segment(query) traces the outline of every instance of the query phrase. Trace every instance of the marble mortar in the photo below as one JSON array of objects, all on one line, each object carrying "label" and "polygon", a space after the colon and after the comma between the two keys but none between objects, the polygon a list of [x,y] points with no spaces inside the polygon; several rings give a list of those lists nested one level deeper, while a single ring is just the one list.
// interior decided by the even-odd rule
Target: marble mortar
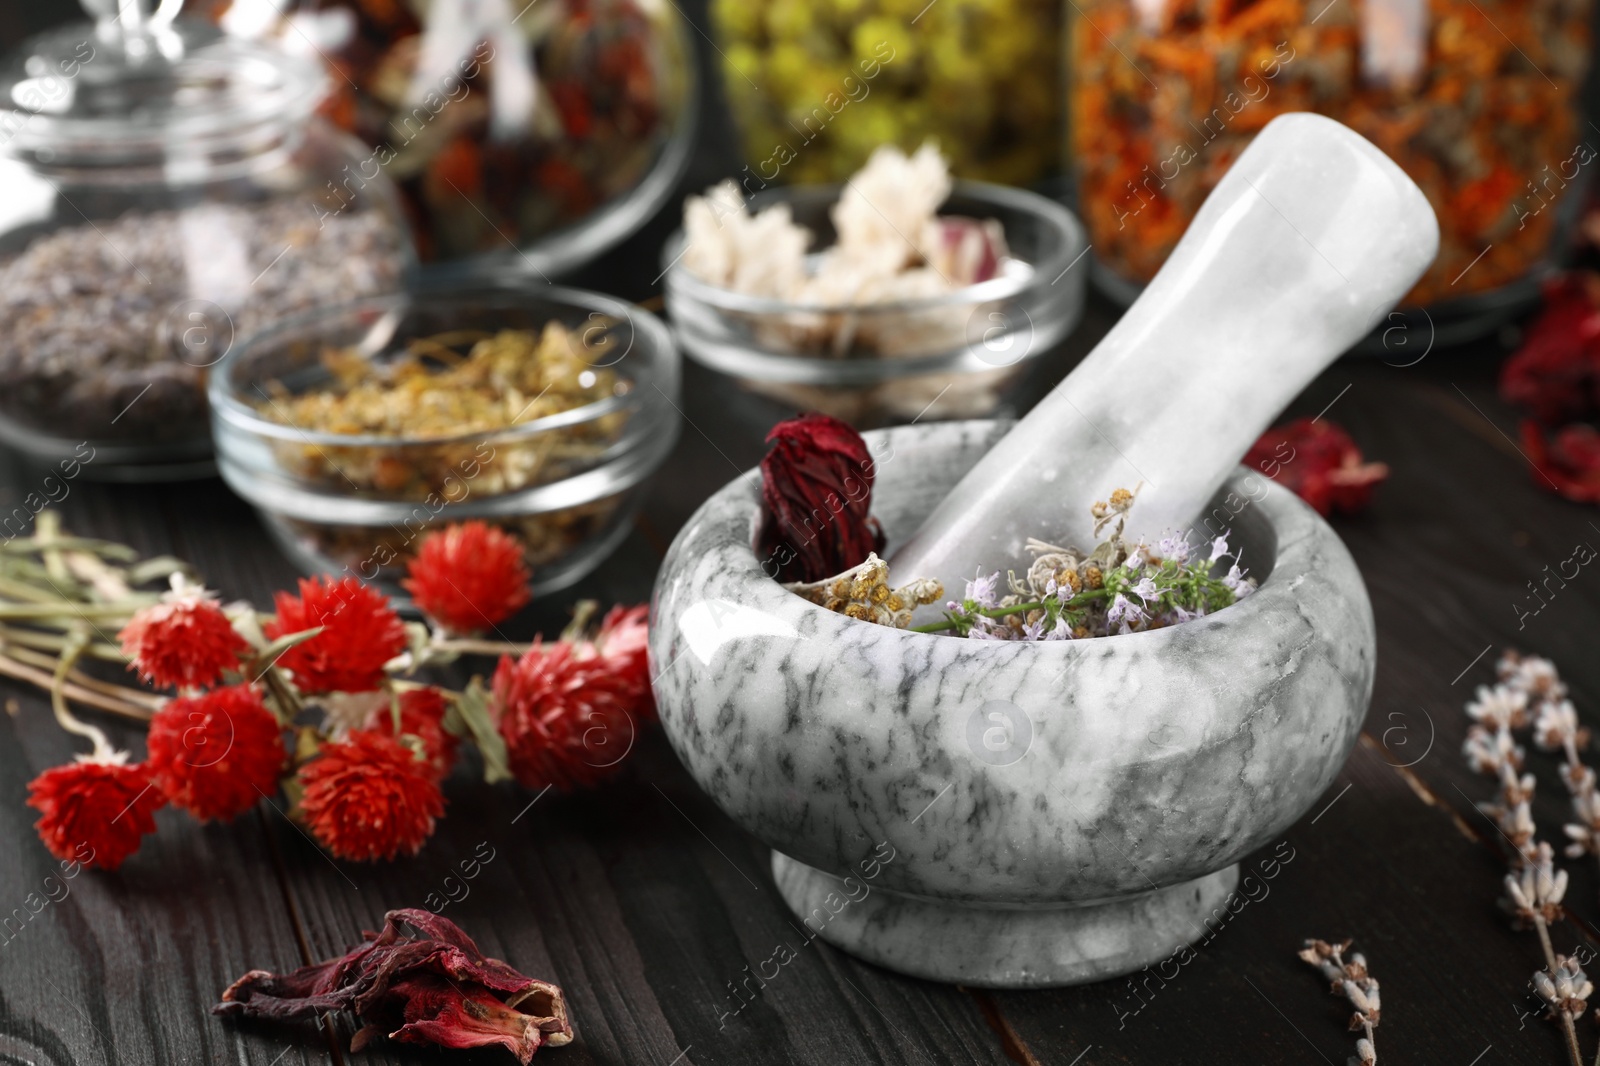
[{"label": "marble mortar", "polygon": [[[1237,882],[1239,858],[1275,840],[1328,788],[1355,742],[1372,690],[1376,636],[1368,597],[1355,563],[1330,527],[1296,496],[1241,467],[1220,494],[1245,565],[1262,582],[1255,594],[1203,620],[1150,632],[1079,641],[1037,643],[973,641],[879,627],[826,612],[769,579],[752,549],[759,508],[759,473],[751,470],[705,502],[677,536],[660,571],[652,604],[651,667],[661,719],[679,759],[728,816],[774,849],[773,872],[780,893],[807,929],[852,954],[906,974],[977,986],[1021,988],[1081,983],[1131,972],[1201,938]],[[893,546],[908,535],[1010,425],[978,421],[892,428],[865,435],[879,466],[873,504]]]}]

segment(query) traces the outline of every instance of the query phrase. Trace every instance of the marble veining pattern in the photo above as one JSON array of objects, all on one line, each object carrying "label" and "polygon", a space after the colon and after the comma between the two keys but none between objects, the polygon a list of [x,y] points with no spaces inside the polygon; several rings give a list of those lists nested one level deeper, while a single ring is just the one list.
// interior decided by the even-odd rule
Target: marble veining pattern
[{"label": "marble veining pattern", "polygon": [[[882,871],[878,888],[958,904],[1045,906],[1114,900],[1211,875],[1283,832],[1332,781],[1356,738],[1371,692],[1375,635],[1369,602],[1352,559],[1328,526],[1292,494],[1242,470],[1224,488],[1254,498],[1232,521],[1255,573],[1272,566],[1255,595],[1207,619],[1158,631],[1075,642],[983,642],[903,632],[835,616],[783,590],[765,575],[751,549],[759,495],[755,472],[737,479],[705,504],[679,534],[663,566],[653,600],[651,654],[661,717],[673,747],[690,772],[734,820],[787,857],[821,871],[839,872],[886,839],[900,856]],[[880,466],[873,507],[892,539],[906,536],[1007,427],[1001,423],[973,422],[897,428],[867,435]],[[1012,716],[1011,748],[998,756],[973,741],[993,712]]]}]

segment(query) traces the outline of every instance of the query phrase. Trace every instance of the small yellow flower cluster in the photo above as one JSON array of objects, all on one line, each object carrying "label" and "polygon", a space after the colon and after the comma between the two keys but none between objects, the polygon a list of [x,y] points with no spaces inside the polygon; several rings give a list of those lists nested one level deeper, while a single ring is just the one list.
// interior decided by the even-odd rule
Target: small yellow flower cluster
[{"label": "small yellow flower cluster", "polygon": [[916,607],[934,603],[943,596],[942,583],[932,579],[917,579],[898,589],[890,588],[888,564],[873,552],[864,562],[834,577],[815,582],[787,584],[786,588],[829,610],[855,619],[898,628],[906,628]]}]

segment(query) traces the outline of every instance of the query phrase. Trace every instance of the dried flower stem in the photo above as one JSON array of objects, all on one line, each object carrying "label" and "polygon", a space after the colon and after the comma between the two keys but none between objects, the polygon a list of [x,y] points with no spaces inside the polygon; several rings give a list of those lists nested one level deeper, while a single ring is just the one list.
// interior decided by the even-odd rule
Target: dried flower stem
[{"label": "dried flower stem", "polygon": [[1353,1031],[1360,1029],[1365,1035],[1357,1041],[1356,1054],[1350,1061],[1357,1066],[1376,1066],[1375,1030],[1380,1021],[1381,1001],[1378,981],[1369,972],[1363,955],[1353,952],[1347,961],[1344,957],[1352,942],[1348,940],[1332,943],[1311,938],[1297,955],[1307,963],[1317,967],[1330,982],[1330,990],[1348,1000],[1354,1009],[1349,1028]]},{"label": "dried flower stem", "polygon": [[[167,697],[148,691],[101,680],[74,669],[68,673],[68,684],[79,689],[94,691],[115,701],[128,705],[128,709],[138,712],[140,717],[145,719],[168,702]],[[59,661],[55,657],[31,649],[14,647],[0,651],[0,659],[8,658],[43,670],[47,676],[52,675]],[[0,649],[5,647],[0,641]]]},{"label": "dried flower stem", "polygon": [[[147,722],[153,712],[116,698],[97,692],[69,679],[62,687],[63,695],[82,704],[137,721]],[[18,661],[10,656],[0,655],[0,674],[27,682],[47,691],[53,686],[53,662],[50,669],[38,669]]]},{"label": "dried flower stem", "polygon": [[1532,774],[1522,773],[1523,751],[1516,743],[1512,732],[1533,722],[1536,743],[1544,750],[1564,753],[1562,778],[1572,796],[1573,808],[1583,822],[1564,827],[1572,842],[1566,853],[1575,857],[1586,851],[1600,852],[1600,796],[1596,792],[1594,773],[1582,764],[1577,753],[1588,741],[1551,662],[1507,651],[1497,666],[1498,681],[1493,687],[1481,686],[1465,709],[1474,721],[1462,750],[1475,770],[1493,773],[1500,782],[1500,804],[1479,804],[1518,849],[1505,880],[1505,904],[1518,922],[1535,928],[1546,965],[1532,976],[1534,989],[1547,1006],[1547,1015],[1561,1023],[1570,1066],[1584,1064],[1574,1022],[1587,1012],[1587,999],[1595,991],[1576,959],[1555,954],[1549,925],[1565,914],[1563,901],[1568,882],[1566,871],[1556,869],[1551,845],[1538,841],[1530,807],[1536,783]]},{"label": "dried flower stem", "polygon": [[87,631],[79,627],[72,635],[81,639],[64,648],[49,686],[52,708],[58,722],[65,731],[90,739],[95,757],[109,757],[114,750],[105,734],[97,727],[81,722],[70,711],[65,700],[65,688],[69,674],[81,654],[83,644],[88,642]]}]

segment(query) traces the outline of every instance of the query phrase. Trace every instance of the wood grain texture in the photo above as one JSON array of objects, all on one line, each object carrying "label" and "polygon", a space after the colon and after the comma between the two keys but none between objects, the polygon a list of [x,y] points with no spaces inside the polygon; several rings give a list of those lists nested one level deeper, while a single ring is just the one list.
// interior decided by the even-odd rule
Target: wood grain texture
[{"label": "wood grain texture", "polygon": [[[1336,522],[1367,578],[1380,628],[1377,686],[1365,742],[1321,802],[1284,836],[1294,858],[1262,880],[1272,847],[1246,861],[1267,894],[1244,905],[1178,970],[1074,990],[980,994],[898,977],[801,938],[770,884],[767,851],[703,798],[657,733],[646,733],[616,786],[576,798],[482,785],[463,769],[448,784],[449,814],[416,860],[372,867],[332,861],[268,803],[232,826],[200,826],[170,810],[158,815],[159,831],[120,873],[81,872],[63,899],[30,912],[58,867],[34,837],[25,781],[80,749],[57,730],[39,693],[0,681],[9,712],[0,721],[0,1063],[105,1064],[507,1063],[504,1053],[440,1054],[388,1046],[350,1057],[348,1022],[335,1029],[225,1024],[204,1012],[227,982],[254,965],[284,969],[343,950],[392,907],[439,905],[490,952],[568,989],[580,1038],[570,1048],[540,1053],[539,1062],[580,1064],[951,1063],[1343,1063],[1353,1044],[1342,1005],[1293,954],[1305,936],[1355,937],[1384,985],[1383,1060],[1489,1065],[1561,1061],[1555,1028],[1530,1016],[1527,982],[1539,955],[1533,935],[1513,931],[1493,904],[1503,867],[1492,827],[1471,805],[1493,786],[1461,763],[1462,703],[1508,645],[1554,658],[1588,721],[1600,695],[1600,574],[1587,567],[1522,626],[1512,608],[1582,540],[1600,546],[1600,512],[1559,501],[1534,483],[1516,449],[1515,415],[1494,399],[1494,369],[1504,349],[1488,343],[1467,352],[1434,352],[1415,367],[1341,362],[1305,391],[1292,413],[1335,418],[1393,472],[1368,514]],[[685,365],[680,441],[649,489],[636,530],[599,573],[505,626],[509,638],[556,633],[577,597],[642,601],[666,544],[708,494],[760,459],[766,429],[791,412],[692,365]],[[266,601],[297,576],[246,507],[217,482],[138,488],[81,483],[62,506],[71,528],[189,557],[226,596]],[[636,236],[571,281],[639,300],[658,291],[659,247],[679,218],[676,198]],[[690,33],[710,80],[700,147],[679,193],[699,189],[737,168],[727,113],[716,105],[720,60],[702,35]],[[1058,380],[1107,330],[1115,313],[1094,301],[1082,328],[1038,365],[1020,407]],[[1589,860],[1568,862],[1576,921],[1555,931],[1561,947],[1600,925],[1600,872]],[[1550,756],[1529,753],[1542,788],[1535,810],[1544,836],[1555,838],[1567,809]],[[41,476],[0,455],[0,511],[16,505]],[[735,999],[731,989],[782,943],[798,950],[778,976]],[[54,1],[24,16],[0,15],[0,36],[72,14],[73,5]],[[689,20],[708,30],[704,0],[683,0]],[[116,740],[142,753],[138,730],[112,726]]]}]

